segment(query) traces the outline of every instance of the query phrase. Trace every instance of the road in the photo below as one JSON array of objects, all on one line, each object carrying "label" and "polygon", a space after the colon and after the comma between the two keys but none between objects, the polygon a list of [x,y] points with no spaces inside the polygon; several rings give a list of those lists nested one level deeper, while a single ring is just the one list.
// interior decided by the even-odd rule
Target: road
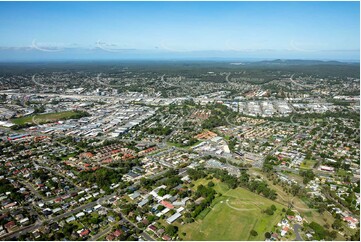
[{"label": "road", "polygon": [[[143,231],[141,234],[145,239],[151,241],[155,241],[155,239],[150,236],[146,231]],[[134,227],[140,230],[141,230],[138,226],[131,221],[129,220],[121,213],[124,220],[131,224]]]},{"label": "road", "polygon": [[109,227],[105,229],[93,236],[88,239],[87,241],[96,241],[103,236],[111,232],[113,227],[114,226],[109,226]]},{"label": "road", "polygon": [[299,235],[299,231],[298,230],[303,227],[299,224],[294,224],[294,226],[293,226],[296,237],[296,241],[303,241],[302,237]]},{"label": "road", "polygon": [[35,80],[35,76],[37,75],[33,75],[31,81],[32,79],[32,83],[33,82],[37,85],[42,86],[40,87],[45,87],[49,86],[54,87],[51,85],[45,85],[41,83],[39,83],[39,82]]},{"label": "road", "polygon": [[146,232],[142,232],[141,235],[142,236],[148,241],[155,241],[157,240],[153,238]]},{"label": "road", "polygon": [[[28,188],[32,193],[33,194],[38,198],[43,199],[41,200],[46,200],[46,198],[41,195],[31,184],[24,180],[20,179],[19,178],[19,182]],[[47,199],[50,200],[52,199]]]},{"label": "road", "polygon": [[306,88],[314,88],[314,86],[305,84],[301,84],[297,82],[294,80],[293,79],[294,74],[290,77],[290,81],[294,84],[301,87]]},{"label": "road", "polygon": [[231,73],[227,73],[225,79],[227,83],[232,84],[229,80],[229,75],[230,77]]},{"label": "road", "polygon": [[229,117],[231,114],[227,116],[226,115],[225,120],[231,127],[232,128],[238,127],[238,126],[234,124],[229,121]]}]

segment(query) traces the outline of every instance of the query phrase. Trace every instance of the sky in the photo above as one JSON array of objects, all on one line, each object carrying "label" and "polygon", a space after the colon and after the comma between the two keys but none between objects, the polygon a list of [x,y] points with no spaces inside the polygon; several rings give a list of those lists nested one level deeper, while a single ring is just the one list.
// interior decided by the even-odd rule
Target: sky
[{"label": "sky", "polygon": [[224,58],[243,59],[262,58],[345,60],[359,60],[360,50],[360,2],[0,2],[0,60],[84,59],[181,58]]}]

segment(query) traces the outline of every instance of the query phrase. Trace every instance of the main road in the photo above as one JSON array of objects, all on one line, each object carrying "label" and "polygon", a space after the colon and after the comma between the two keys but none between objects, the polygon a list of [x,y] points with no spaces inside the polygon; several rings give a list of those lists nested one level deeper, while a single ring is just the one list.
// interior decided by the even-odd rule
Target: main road
[{"label": "main road", "polygon": [[293,79],[294,74],[289,78],[291,82],[292,83],[298,86],[305,88],[314,88],[314,86],[305,84],[301,84],[297,82],[294,80]]}]

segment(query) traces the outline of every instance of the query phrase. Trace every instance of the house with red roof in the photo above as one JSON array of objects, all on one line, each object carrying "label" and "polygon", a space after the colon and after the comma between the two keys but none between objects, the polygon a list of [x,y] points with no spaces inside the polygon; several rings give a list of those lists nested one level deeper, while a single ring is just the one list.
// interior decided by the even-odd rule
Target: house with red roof
[{"label": "house with red roof", "polygon": [[111,163],[113,161],[112,158],[107,158],[105,159],[104,159],[100,162],[105,163]]},{"label": "house with red roof", "polygon": [[110,234],[106,236],[106,240],[109,241],[113,241],[115,238],[113,234]]},{"label": "house with red roof", "polygon": [[153,225],[149,225],[151,226],[148,226],[148,229],[154,232],[156,232],[157,228],[157,227]]},{"label": "house with red roof", "polygon": [[90,152],[85,152],[79,155],[81,158],[92,158],[94,155]]},{"label": "house with red roof", "polygon": [[344,217],[343,220],[347,222],[350,228],[354,229],[357,228],[358,220],[355,218],[348,216],[349,217]]},{"label": "house with red roof", "polygon": [[169,209],[174,209],[174,206],[170,203],[164,200],[163,199],[160,203],[164,206],[168,208]]},{"label": "house with red roof", "polygon": [[273,233],[271,236],[271,240],[278,240],[278,236],[279,237],[277,233]]},{"label": "house with red roof", "polygon": [[135,158],[133,155],[129,153],[125,153],[122,157],[121,159],[124,160],[132,159]]},{"label": "house with red roof", "polygon": [[167,235],[165,235],[161,238],[166,241],[170,241],[171,239],[171,237]]},{"label": "house with red roof", "polygon": [[118,237],[124,233],[120,230],[118,229],[115,231],[114,231],[113,235],[116,237]]},{"label": "house with red roof", "polygon": [[13,202],[8,204],[7,204],[3,206],[4,209],[11,208],[17,205],[17,202]]},{"label": "house with red roof", "polygon": [[82,237],[83,237],[87,236],[90,232],[88,229],[86,229],[84,230],[80,233],[81,238]]},{"label": "house with red roof", "polygon": [[290,228],[286,226],[282,228],[284,229],[281,230],[281,235],[282,237],[286,235],[289,229]]},{"label": "house with red roof", "polygon": [[120,153],[120,149],[115,149],[117,150],[113,150],[112,149],[111,154],[116,154]]},{"label": "house with red roof", "polygon": [[8,232],[12,231],[10,230],[16,226],[16,225],[14,221],[11,221],[7,223],[4,225],[4,227]]}]

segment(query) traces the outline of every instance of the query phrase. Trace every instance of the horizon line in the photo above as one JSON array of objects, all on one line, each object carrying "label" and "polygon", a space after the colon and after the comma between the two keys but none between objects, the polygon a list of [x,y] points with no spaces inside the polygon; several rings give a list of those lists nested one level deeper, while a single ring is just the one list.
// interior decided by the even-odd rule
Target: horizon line
[{"label": "horizon line", "polygon": [[156,61],[170,62],[193,61],[198,62],[202,61],[219,62],[229,62],[236,61],[251,62],[274,61],[280,60],[281,61],[311,61],[328,62],[351,63],[356,63],[360,64],[360,59],[345,59],[337,58],[339,59],[323,58],[288,58],[266,57],[262,58],[262,57],[237,58],[221,57],[199,57],[189,58],[185,57],[171,58],[167,57],[163,58],[149,57],[151,58],[138,58],[119,58],[113,59],[91,58],[87,59],[73,58],[45,59],[21,60],[0,60],[0,64],[9,63],[37,63],[73,62],[123,62],[130,61],[128,62],[149,61],[149,62]]}]

